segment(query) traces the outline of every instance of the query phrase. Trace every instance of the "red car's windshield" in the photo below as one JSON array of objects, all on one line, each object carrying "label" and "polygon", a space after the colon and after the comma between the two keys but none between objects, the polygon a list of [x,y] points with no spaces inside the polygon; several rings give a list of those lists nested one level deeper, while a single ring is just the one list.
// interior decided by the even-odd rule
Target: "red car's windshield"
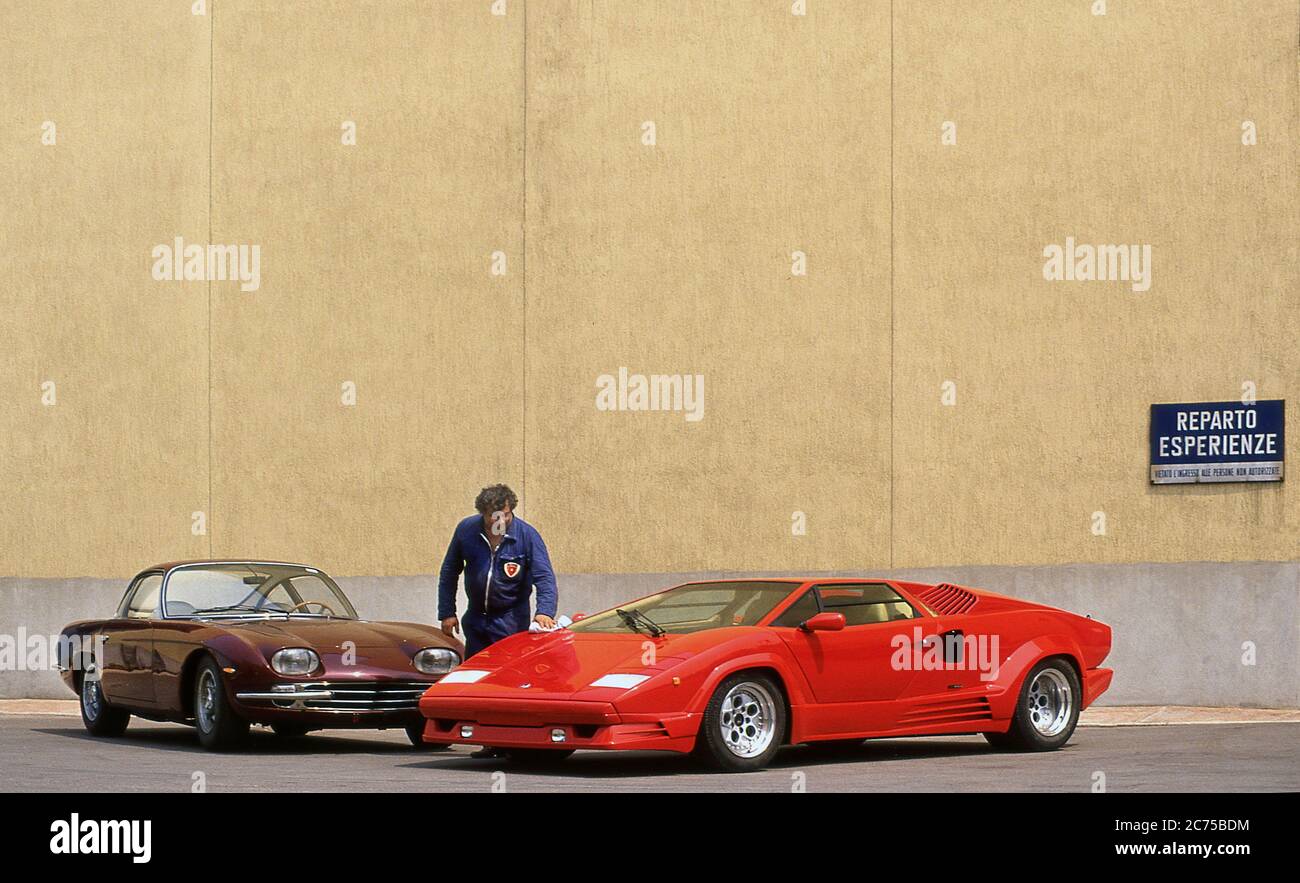
[{"label": "red car's windshield", "polygon": [[756,625],[797,587],[797,583],[765,580],[730,582],[688,583],[583,619],[570,626],[570,631],[606,633],[641,632],[653,635],[657,628],[666,633],[679,634],[727,627]]}]

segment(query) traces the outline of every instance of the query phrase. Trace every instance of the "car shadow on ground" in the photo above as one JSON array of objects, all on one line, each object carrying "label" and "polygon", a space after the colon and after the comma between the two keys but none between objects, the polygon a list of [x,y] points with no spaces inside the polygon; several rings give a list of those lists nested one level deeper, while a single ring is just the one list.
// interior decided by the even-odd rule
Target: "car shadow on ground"
[{"label": "car shadow on ground", "polygon": [[[317,731],[302,737],[288,739],[279,737],[267,730],[252,728],[247,741],[236,750],[224,753],[230,756],[246,755],[263,756],[296,756],[354,754],[388,754],[420,757],[437,755],[413,747],[405,741],[393,742],[357,739],[349,736],[346,731]],[[34,728],[33,732],[55,735],[105,746],[146,747],[151,749],[210,754],[200,743],[193,728],[178,724],[170,726],[129,727],[121,737],[105,738],[91,736],[79,725],[66,728]]]},{"label": "car shadow on ground", "polygon": [[[501,770],[527,775],[598,779],[718,774],[718,770],[688,755],[666,752],[629,751],[625,752],[581,751],[564,760],[545,764],[519,763],[500,758],[476,759],[458,751],[436,753],[400,766],[413,769],[461,770],[479,775],[488,770]],[[805,745],[781,749],[767,770],[806,768],[810,766],[856,763],[875,763],[935,758],[999,754],[982,738],[950,738],[946,739],[874,740],[852,745],[821,746]]]}]

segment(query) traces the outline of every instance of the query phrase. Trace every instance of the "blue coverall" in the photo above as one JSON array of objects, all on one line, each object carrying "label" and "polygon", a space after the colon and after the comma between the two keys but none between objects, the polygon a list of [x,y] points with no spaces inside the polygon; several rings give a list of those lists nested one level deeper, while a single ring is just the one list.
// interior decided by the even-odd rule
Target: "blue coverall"
[{"label": "blue coverall", "polygon": [[533,587],[537,588],[537,613],[555,617],[557,605],[557,589],[555,577],[544,542],[535,528],[515,515],[495,552],[491,547],[481,514],[462,519],[456,527],[440,570],[438,597],[438,621],[456,615],[457,578],[464,572],[468,607],[460,622],[465,637],[467,658],[493,643],[515,633],[528,630],[531,619],[530,604]]}]

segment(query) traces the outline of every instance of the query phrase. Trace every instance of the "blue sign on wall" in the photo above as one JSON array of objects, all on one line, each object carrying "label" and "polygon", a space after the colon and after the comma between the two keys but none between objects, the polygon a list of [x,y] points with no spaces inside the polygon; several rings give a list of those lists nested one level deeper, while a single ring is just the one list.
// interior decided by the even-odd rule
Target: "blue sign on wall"
[{"label": "blue sign on wall", "polygon": [[1281,481],[1283,476],[1285,442],[1284,431],[1285,400],[1267,400],[1248,405],[1237,402],[1170,404],[1152,404],[1151,409],[1150,438],[1150,479],[1153,484],[1210,482]]}]

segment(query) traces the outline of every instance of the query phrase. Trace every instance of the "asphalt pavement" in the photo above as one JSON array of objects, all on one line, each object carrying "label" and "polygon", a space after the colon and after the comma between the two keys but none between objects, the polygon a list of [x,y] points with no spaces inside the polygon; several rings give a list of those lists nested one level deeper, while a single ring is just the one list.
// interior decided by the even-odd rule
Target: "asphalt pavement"
[{"label": "asphalt pavement", "polygon": [[1211,791],[1238,792],[1300,790],[1300,724],[1290,722],[1145,726],[1081,726],[1064,749],[1044,754],[994,752],[981,737],[928,737],[880,740],[839,748],[797,747],[783,750],[769,770],[741,775],[716,773],[683,756],[654,752],[578,752],[552,769],[531,769],[497,759],[473,760],[465,747],[435,753],[412,748],[401,731],[323,731],[287,743],[256,727],[245,750],[220,755],[201,750],[191,727],[133,720],[124,737],[103,740],[86,735],[78,716],[0,713],[0,789],[7,791],[192,791],[198,784],[209,792],[289,791],[294,792],[414,791],[423,792],[791,791],[1086,792],[1102,781],[1107,791]]}]

